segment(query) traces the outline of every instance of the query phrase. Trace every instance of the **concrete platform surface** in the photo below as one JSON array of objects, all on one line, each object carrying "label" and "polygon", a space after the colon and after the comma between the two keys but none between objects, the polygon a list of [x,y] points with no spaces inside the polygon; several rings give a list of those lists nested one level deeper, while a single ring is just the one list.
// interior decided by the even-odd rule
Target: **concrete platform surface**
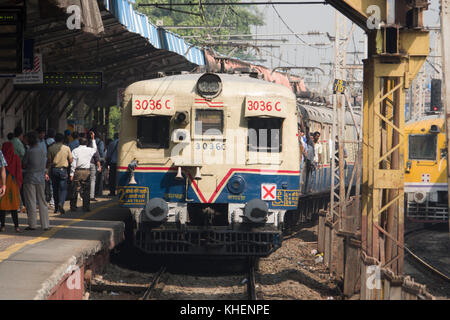
[{"label": "concrete platform surface", "polygon": [[[59,284],[62,279],[82,265],[90,257],[104,250],[111,250],[124,239],[125,226],[123,221],[126,215],[123,210],[117,207],[117,203],[115,199],[102,198],[97,202],[91,203],[91,212],[81,212],[81,208],[77,213],[68,212],[64,215],[56,214],[50,209],[50,229],[46,231],[39,228],[33,231],[25,231],[21,233],[15,233],[10,216],[7,219],[6,232],[0,233],[0,299],[28,300],[35,299],[47,299],[50,295],[53,288]],[[27,226],[26,214],[19,215],[21,229]]]}]

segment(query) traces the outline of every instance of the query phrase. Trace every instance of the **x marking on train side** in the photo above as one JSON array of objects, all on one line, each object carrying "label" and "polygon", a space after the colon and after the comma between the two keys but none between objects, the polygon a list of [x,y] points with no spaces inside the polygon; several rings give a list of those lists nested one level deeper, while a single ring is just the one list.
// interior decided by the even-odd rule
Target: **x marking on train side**
[{"label": "x marking on train side", "polygon": [[265,192],[266,192],[264,196],[263,197],[265,200],[269,195],[272,199],[274,198],[276,197],[272,194],[272,192],[276,187],[277,186],[272,186],[272,187],[269,191],[264,185],[263,188]]}]

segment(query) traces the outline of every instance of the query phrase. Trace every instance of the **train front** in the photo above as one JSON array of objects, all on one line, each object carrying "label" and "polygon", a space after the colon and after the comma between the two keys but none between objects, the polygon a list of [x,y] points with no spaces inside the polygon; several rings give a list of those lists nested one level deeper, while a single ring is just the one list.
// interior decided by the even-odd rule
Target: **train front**
[{"label": "train front", "polygon": [[244,76],[206,73],[181,75],[137,82],[126,89],[122,114],[119,146],[118,185],[120,206],[130,208],[135,222],[135,245],[147,253],[172,254],[226,255],[266,256],[281,246],[284,213],[297,207],[299,184],[299,150],[297,138],[297,114],[294,94],[283,86]]},{"label": "train front", "polygon": [[407,136],[406,142],[405,163],[405,181],[404,190],[405,194],[406,214],[408,219],[416,222],[429,223],[435,223],[440,222],[445,224],[448,220],[448,196],[447,173],[447,151],[444,119],[431,116],[423,120],[406,124],[405,132]]}]

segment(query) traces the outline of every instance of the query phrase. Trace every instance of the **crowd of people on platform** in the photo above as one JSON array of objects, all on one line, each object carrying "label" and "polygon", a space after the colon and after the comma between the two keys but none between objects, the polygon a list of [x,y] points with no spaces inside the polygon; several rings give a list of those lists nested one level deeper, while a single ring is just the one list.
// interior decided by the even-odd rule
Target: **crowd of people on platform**
[{"label": "crowd of people on platform", "polygon": [[65,214],[64,204],[66,200],[70,200],[70,211],[77,212],[78,193],[81,195],[83,211],[90,211],[90,201],[98,201],[95,197],[102,196],[104,186],[109,185],[110,196],[115,196],[118,147],[118,133],[114,134],[114,139],[103,140],[101,134],[94,129],[89,130],[88,134],[67,130],[63,133],[57,133],[55,129],[38,128],[25,134],[21,127],[16,127],[13,133],[7,135],[8,140],[2,144],[0,155],[0,232],[5,231],[6,214],[11,213],[16,232],[22,232],[19,226],[18,212],[26,212],[28,217],[28,226],[24,230],[35,230],[37,226],[37,209],[39,209],[41,228],[47,231],[50,227],[48,210],[53,208],[55,213]]}]

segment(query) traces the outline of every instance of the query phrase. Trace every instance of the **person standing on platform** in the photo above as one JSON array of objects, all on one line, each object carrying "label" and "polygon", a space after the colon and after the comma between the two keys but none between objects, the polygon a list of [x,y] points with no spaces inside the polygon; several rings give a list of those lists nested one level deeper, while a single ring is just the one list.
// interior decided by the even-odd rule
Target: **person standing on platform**
[{"label": "person standing on platform", "polygon": [[71,211],[77,211],[77,202],[78,194],[80,191],[83,201],[83,211],[90,211],[90,171],[92,157],[94,161],[99,163],[98,154],[94,148],[87,147],[88,141],[84,138],[80,138],[80,146],[72,151],[73,160],[71,164],[70,175],[70,179],[72,182],[72,194],[70,204]]},{"label": "person standing on platform", "polygon": [[25,147],[23,141],[23,131],[21,127],[16,127],[14,130],[14,137],[11,141],[13,145],[15,154],[19,156],[21,162],[25,154]]},{"label": "person standing on platform", "polygon": [[5,169],[7,165],[6,161],[1,150],[0,151],[0,193],[0,197],[3,197],[6,191],[6,169]]},{"label": "person standing on platform", "polygon": [[70,142],[71,133],[72,132],[68,129],[64,131],[63,142],[64,145],[68,146]]},{"label": "person standing on platform", "polygon": [[19,156],[15,154],[13,144],[10,142],[5,142],[2,147],[2,151],[0,153],[0,161],[2,170],[1,174],[2,178],[2,184],[0,188],[0,230],[1,232],[5,231],[5,219],[6,213],[10,212],[13,220],[16,232],[21,232],[18,220],[18,213],[20,202],[20,190],[22,183],[22,177],[21,162]]},{"label": "person standing on platform", "polygon": [[116,185],[117,169],[118,149],[119,137],[118,133],[114,133],[114,140],[110,143],[109,144],[107,150],[107,156],[106,163],[107,167],[109,164],[109,186],[110,192],[109,196],[115,196]]},{"label": "person standing on platform", "polygon": [[78,132],[74,131],[72,134],[72,138],[73,138],[72,142],[69,143],[69,147],[71,151],[72,151],[80,145],[79,140],[79,136]]},{"label": "person standing on platform", "polygon": [[29,227],[24,230],[36,230],[37,221],[36,204],[39,209],[41,227],[45,230],[50,229],[47,203],[45,197],[45,181],[49,181],[49,177],[46,171],[47,155],[38,144],[38,138],[36,132],[28,132],[27,136],[30,148],[26,152],[23,163],[24,173],[24,188],[25,204],[27,208],[28,220]]},{"label": "person standing on platform", "polygon": [[[96,180],[95,185],[95,196],[102,196],[103,194],[103,176],[105,164],[105,145],[103,141],[102,137],[100,133],[97,133],[97,138],[96,136],[95,141],[97,146],[97,150],[99,155],[101,170],[97,172]],[[91,194],[92,196],[92,191]]]},{"label": "person standing on platform", "polygon": [[36,129],[36,131],[38,134],[38,144],[44,152],[45,153],[47,153],[47,146],[45,138],[46,132],[45,128],[41,127],[40,127]]},{"label": "person standing on platform", "polygon": [[88,145],[88,147],[92,148],[96,151],[97,155],[97,161],[94,161],[94,158],[92,158],[90,168],[90,201],[97,201],[95,198],[95,193],[96,179],[97,171],[101,171],[101,167],[99,159],[100,159],[97,142],[96,141],[95,129],[91,129],[88,134],[89,138]]},{"label": "person standing on platform", "polygon": [[50,178],[52,183],[55,206],[55,213],[59,212],[64,215],[65,212],[63,207],[66,199],[67,193],[68,169],[72,161],[72,154],[70,148],[63,144],[64,137],[61,133],[57,133],[55,137],[55,144],[54,144],[48,148],[47,159],[48,157],[47,168],[50,174]]}]

